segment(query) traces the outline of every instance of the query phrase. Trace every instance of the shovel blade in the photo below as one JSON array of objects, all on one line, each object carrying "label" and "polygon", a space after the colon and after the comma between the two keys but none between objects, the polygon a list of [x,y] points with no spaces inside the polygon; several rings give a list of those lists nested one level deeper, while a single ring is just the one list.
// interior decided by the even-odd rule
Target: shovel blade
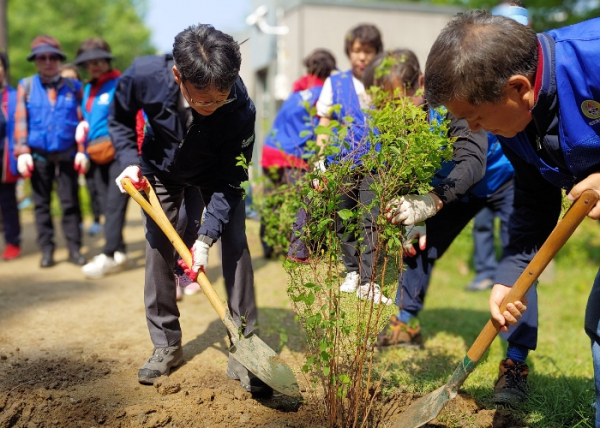
[{"label": "shovel blade", "polygon": [[421,427],[438,416],[447,402],[452,399],[451,393],[446,384],[436,390],[420,398],[411,404],[405,411],[401,413],[393,426],[395,428],[416,428]]},{"label": "shovel blade", "polygon": [[295,376],[290,367],[265,343],[257,335],[252,335],[248,337],[238,337],[232,338],[233,345],[230,350],[231,355],[240,363],[265,383],[275,390],[287,396],[298,398],[302,398]]}]

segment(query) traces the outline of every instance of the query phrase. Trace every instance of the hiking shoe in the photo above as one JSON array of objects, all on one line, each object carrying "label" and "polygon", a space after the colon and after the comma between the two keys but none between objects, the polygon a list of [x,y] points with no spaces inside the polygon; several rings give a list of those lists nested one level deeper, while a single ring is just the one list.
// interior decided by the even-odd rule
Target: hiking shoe
[{"label": "hiking shoe", "polygon": [[271,395],[273,391],[271,387],[266,384],[246,368],[229,353],[229,357],[227,371],[227,375],[230,379],[239,380],[242,387],[247,391],[254,394],[267,395]]},{"label": "hiking shoe", "polygon": [[423,349],[423,339],[420,331],[421,328],[418,322],[413,327],[401,321],[395,316],[391,316],[387,327],[377,335],[377,339],[376,346],[381,350],[390,349],[394,347],[399,347],[411,349]]},{"label": "hiking shoe", "polygon": [[172,368],[175,368],[183,363],[183,353],[181,345],[181,340],[174,345],[164,348],[155,348],[153,354],[141,368],[138,372],[138,382],[142,384],[152,385],[155,379],[163,375],[168,376]]},{"label": "hiking shoe", "polygon": [[17,258],[20,254],[21,250],[19,246],[12,245],[7,243],[4,251],[1,257],[5,260],[9,260]]},{"label": "hiking shoe", "polygon": [[360,286],[356,291],[356,295],[361,299],[367,299],[372,300],[375,304],[379,304],[383,303],[386,305],[392,305],[393,301],[382,294],[381,290],[379,285],[375,283],[368,283]]},{"label": "hiking shoe", "polygon": [[82,267],[82,271],[85,277],[91,279],[98,279],[103,277],[108,274],[115,273],[121,270],[125,265],[127,261],[127,256],[123,253],[117,251],[112,258],[103,253],[94,257],[91,262],[87,263]]},{"label": "hiking shoe", "polygon": [[485,278],[487,279],[478,280],[474,280],[465,287],[465,290],[470,291],[484,291],[492,288],[494,284],[494,281],[489,278]]},{"label": "hiking shoe", "polygon": [[342,292],[353,293],[357,290],[359,283],[360,278],[359,277],[358,272],[348,272],[344,281],[341,285],[339,290]]},{"label": "hiking shoe", "polygon": [[527,377],[529,373],[529,367],[524,363],[515,363],[508,358],[500,362],[498,379],[494,387],[494,391],[493,402],[499,405],[512,407],[516,407],[526,399],[528,392]]}]

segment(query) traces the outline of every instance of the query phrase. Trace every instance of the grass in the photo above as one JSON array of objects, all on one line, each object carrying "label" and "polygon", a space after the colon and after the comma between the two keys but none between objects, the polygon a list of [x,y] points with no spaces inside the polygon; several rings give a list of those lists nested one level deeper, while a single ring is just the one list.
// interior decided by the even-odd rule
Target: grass
[{"label": "grass", "polygon": [[[594,416],[591,404],[595,400],[590,342],[583,329],[584,313],[588,295],[600,263],[600,230],[597,223],[586,219],[555,259],[555,271],[553,277],[543,276],[538,287],[539,303],[539,325],[538,348],[528,357],[530,394],[528,400],[514,414],[528,426],[542,428],[565,427],[594,427]],[[424,309],[420,317],[425,339],[425,351],[415,351],[396,349],[380,354],[379,365],[391,363],[386,376],[386,392],[397,390],[425,394],[445,384],[489,318],[488,305],[489,292],[468,292],[463,289],[474,275],[470,262],[472,251],[471,231],[470,226],[460,235],[447,252],[436,264]],[[485,408],[493,409],[492,396],[493,386],[498,374],[498,366],[506,352],[506,342],[497,338],[474,372],[469,376],[462,388]],[[453,421],[444,421],[451,427]]]}]

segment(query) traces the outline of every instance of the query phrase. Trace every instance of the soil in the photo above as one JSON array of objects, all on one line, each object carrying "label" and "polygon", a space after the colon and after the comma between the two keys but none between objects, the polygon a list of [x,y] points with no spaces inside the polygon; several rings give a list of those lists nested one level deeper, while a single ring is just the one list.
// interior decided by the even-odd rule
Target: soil
[{"label": "soil", "polygon": [[[130,203],[125,234],[130,260],[125,270],[98,280],[84,280],[79,268],[68,263],[58,220],[56,267],[39,269],[40,254],[35,243],[35,229],[31,212],[22,213],[23,237],[23,253],[17,260],[0,261],[0,427],[250,427],[326,427],[319,400],[314,396],[301,372],[305,349],[300,335],[290,335],[286,345],[280,345],[279,332],[297,330],[286,294],[286,278],[279,262],[263,260],[258,238],[258,222],[248,221],[248,230],[255,273],[262,339],[279,353],[296,373],[305,400],[292,399],[277,393],[270,397],[254,397],[226,376],[227,357],[226,330],[202,293],[184,297],[180,304],[185,364],[152,386],[138,385],[136,372],[152,352],[144,314],[143,295],[145,241],[138,207]],[[426,427],[445,427],[440,421],[449,415],[461,415],[462,426],[483,427],[522,427],[508,412],[483,409],[468,396],[461,395],[449,402],[443,413]],[[379,404],[379,411],[385,416],[379,426],[392,426],[391,421],[417,397],[399,393]],[[207,274],[220,296],[224,298],[219,256],[216,245],[212,251]],[[85,235],[83,253],[89,258],[101,252],[103,238]]]}]

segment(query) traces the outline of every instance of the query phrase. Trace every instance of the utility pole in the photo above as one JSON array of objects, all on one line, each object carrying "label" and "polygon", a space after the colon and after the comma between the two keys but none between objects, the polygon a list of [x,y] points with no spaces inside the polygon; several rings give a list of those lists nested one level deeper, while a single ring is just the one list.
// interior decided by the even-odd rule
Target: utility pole
[{"label": "utility pole", "polygon": [[0,51],[6,52],[8,47],[8,39],[7,18],[7,6],[8,0],[0,0]]}]

